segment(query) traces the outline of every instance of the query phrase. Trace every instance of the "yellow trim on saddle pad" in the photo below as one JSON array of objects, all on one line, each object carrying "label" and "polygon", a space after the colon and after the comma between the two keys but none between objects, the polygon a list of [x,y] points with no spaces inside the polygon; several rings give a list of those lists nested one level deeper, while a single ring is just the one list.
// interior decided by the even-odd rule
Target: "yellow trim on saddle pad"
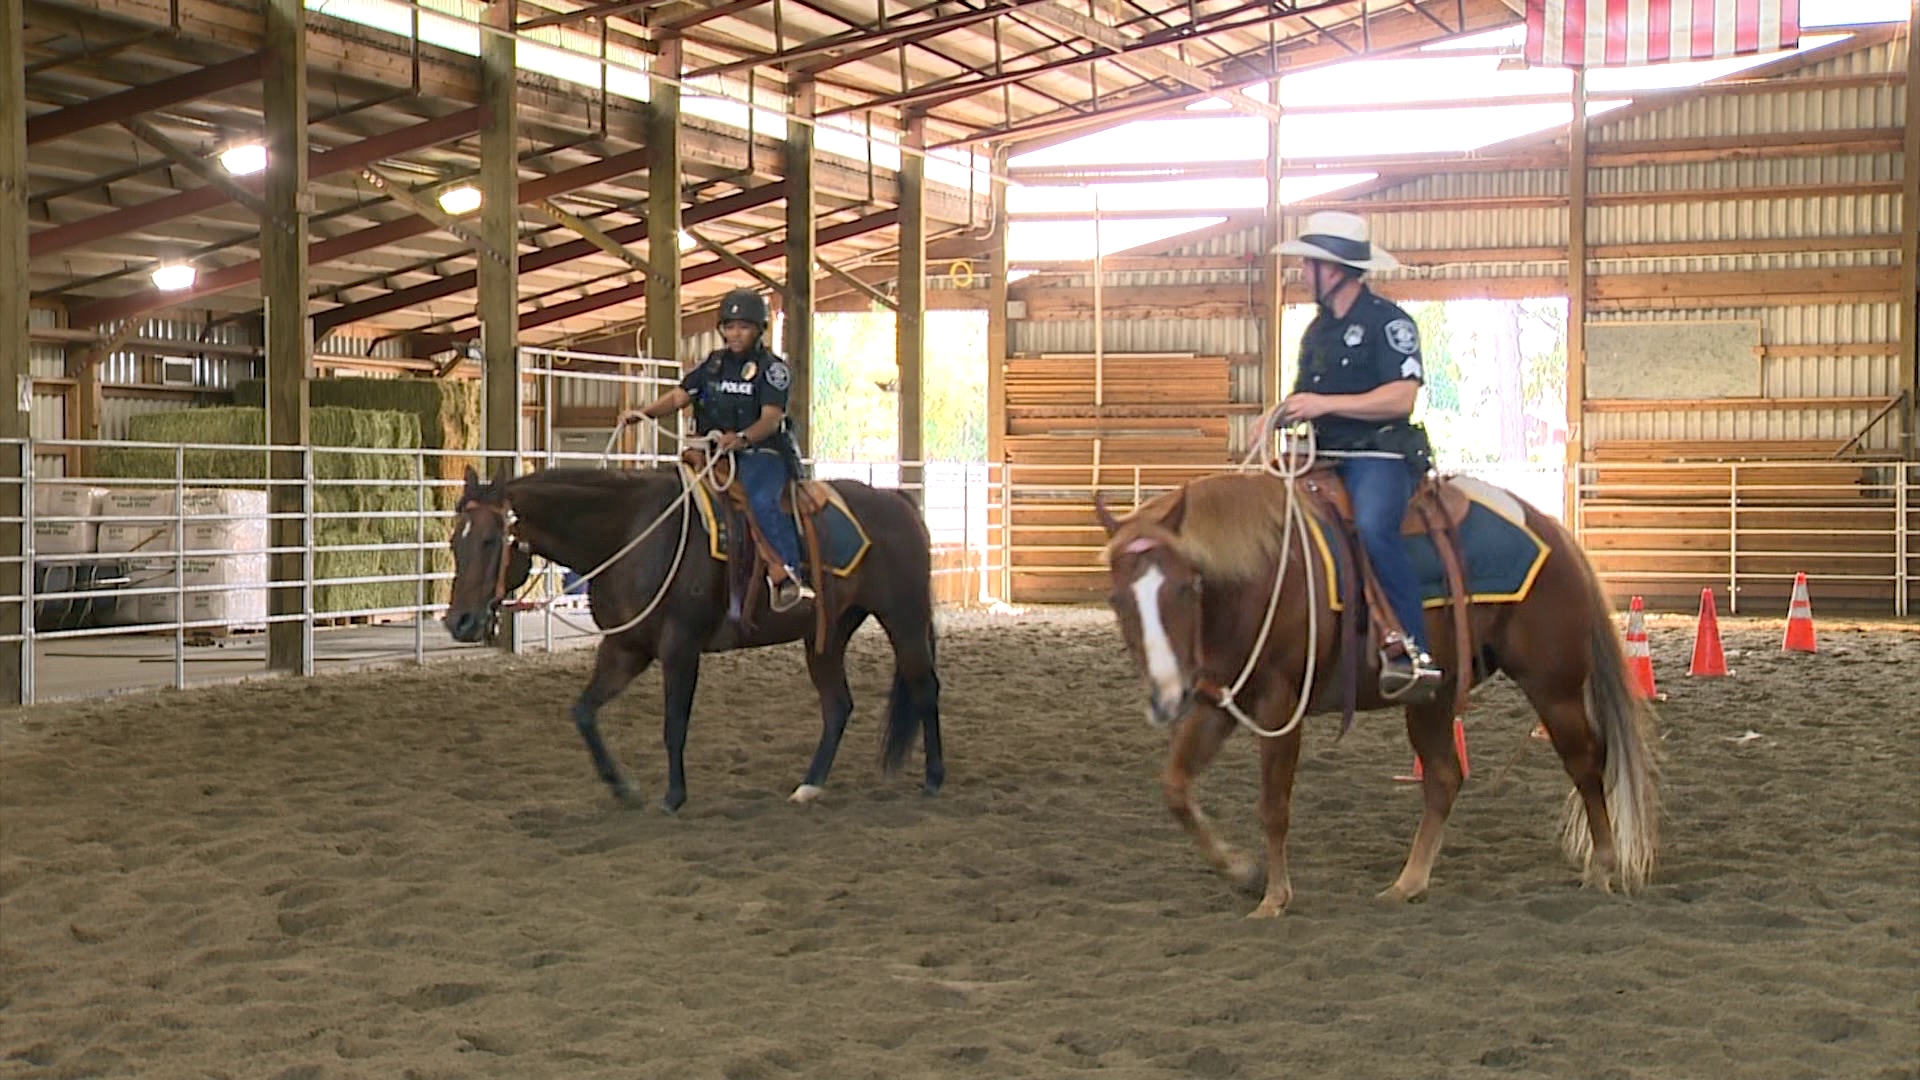
[{"label": "yellow trim on saddle pad", "polygon": [[[1479,504],[1525,534],[1536,546],[1536,555],[1517,591],[1505,593],[1469,593],[1468,602],[1474,604],[1515,603],[1522,601],[1528,596],[1550,552],[1548,544],[1526,524],[1514,521],[1504,509],[1473,491],[1459,488],[1469,501]],[[1326,582],[1333,583],[1338,581],[1336,564],[1326,531],[1328,526],[1319,516],[1310,514],[1308,518],[1313,525],[1312,536],[1321,555]],[[1451,604],[1451,598],[1443,596],[1421,600],[1423,609],[1445,608]],[[1331,610],[1338,612],[1346,610],[1335,586],[1334,595],[1329,598]],[[1463,563],[1467,555],[1462,552]]]},{"label": "yellow trim on saddle pad", "polygon": [[[695,484],[695,502],[706,530],[710,557],[720,562],[729,561],[722,545],[721,528],[714,505],[714,492],[703,482]],[[872,545],[869,535],[840,492],[829,484],[825,484],[829,502],[837,507],[854,528],[860,539],[859,549],[844,568],[829,567],[828,571],[835,577],[848,578],[857,571]],[[798,491],[791,492],[791,497],[798,498]]]}]

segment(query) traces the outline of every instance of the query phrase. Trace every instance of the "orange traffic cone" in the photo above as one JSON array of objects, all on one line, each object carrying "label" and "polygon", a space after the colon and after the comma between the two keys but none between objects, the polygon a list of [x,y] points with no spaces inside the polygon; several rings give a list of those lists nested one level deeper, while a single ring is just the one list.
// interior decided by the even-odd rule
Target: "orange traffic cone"
[{"label": "orange traffic cone", "polygon": [[[1470,777],[1470,767],[1463,722],[1460,718],[1456,717],[1454,724],[1454,739],[1456,755],[1460,765],[1463,781]],[[1423,765],[1416,754],[1413,765],[1413,772],[1409,775],[1397,775],[1393,779],[1400,782],[1421,782],[1424,777]]]},{"label": "orange traffic cone", "polygon": [[1650,648],[1645,628],[1642,598],[1636,595],[1631,598],[1627,629],[1624,638],[1625,651],[1634,684],[1640,696],[1647,700],[1654,700],[1658,697],[1651,660]]},{"label": "orange traffic cone", "polygon": [[1791,597],[1787,624],[1781,651],[1796,651],[1813,653],[1817,651],[1806,578],[1806,574],[1797,572]]},{"label": "orange traffic cone", "polygon": [[1694,677],[1723,677],[1729,675],[1725,662],[1718,626],[1712,589],[1708,588],[1702,590],[1693,654],[1688,674]]}]

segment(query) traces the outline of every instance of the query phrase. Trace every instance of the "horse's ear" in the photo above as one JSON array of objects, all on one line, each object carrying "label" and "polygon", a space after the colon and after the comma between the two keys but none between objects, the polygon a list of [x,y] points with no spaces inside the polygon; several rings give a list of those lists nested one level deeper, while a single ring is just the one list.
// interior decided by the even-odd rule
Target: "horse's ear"
[{"label": "horse's ear", "polygon": [[1096,491],[1094,502],[1094,507],[1097,519],[1104,530],[1111,537],[1117,530],[1119,522],[1107,507],[1104,500],[1104,492]]},{"label": "horse's ear", "polygon": [[1186,491],[1183,487],[1174,497],[1159,524],[1169,532],[1179,533],[1187,509],[1186,498]]},{"label": "horse's ear", "polygon": [[480,486],[480,476],[471,464],[465,466],[464,475],[465,495],[472,496]]},{"label": "horse's ear", "polygon": [[503,461],[496,468],[491,486],[496,489],[503,489],[510,476],[510,463]]}]

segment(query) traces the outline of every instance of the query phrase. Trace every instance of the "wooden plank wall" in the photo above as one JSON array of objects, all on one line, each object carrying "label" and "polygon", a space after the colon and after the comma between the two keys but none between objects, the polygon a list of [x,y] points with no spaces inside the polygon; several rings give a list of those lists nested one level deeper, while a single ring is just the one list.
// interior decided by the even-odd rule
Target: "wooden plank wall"
[{"label": "wooden plank wall", "polygon": [[1116,512],[1124,512],[1139,499],[1194,477],[1218,471],[1229,462],[1229,415],[1250,407],[1232,404],[1228,357],[1165,354],[1107,354],[1097,364],[1091,354],[1010,358],[1006,369],[1007,423],[1005,442],[1010,492],[1012,600],[1017,603],[1098,602],[1108,589],[1096,554],[1105,540],[1092,507],[1095,489],[1103,491]]}]

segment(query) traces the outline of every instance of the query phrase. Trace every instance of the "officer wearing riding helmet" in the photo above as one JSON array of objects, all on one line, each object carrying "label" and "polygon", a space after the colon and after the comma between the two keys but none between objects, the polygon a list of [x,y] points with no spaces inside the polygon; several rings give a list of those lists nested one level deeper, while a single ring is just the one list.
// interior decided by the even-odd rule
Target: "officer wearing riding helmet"
[{"label": "officer wearing riding helmet", "polygon": [[792,375],[791,368],[760,341],[769,321],[767,301],[750,288],[730,291],[721,302],[717,321],[726,347],[713,351],[674,388],[646,407],[623,415],[622,424],[670,415],[692,404],[698,434],[715,436],[717,452],[732,451],[738,482],[743,483],[755,517],[765,537],[784,564],[769,568],[770,604],[775,611],[790,611],[806,594],[798,578],[800,543],[794,523],[780,508],[781,495],[797,459],[785,415]]},{"label": "officer wearing riding helmet", "polygon": [[1309,216],[1298,239],[1277,245],[1274,253],[1304,256],[1303,274],[1320,310],[1303,336],[1295,391],[1280,404],[1283,422],[1311,421],[1319,455],[1333,458],[1352,504],[1356,528],[1377,579],[1406,636],[1397,642],[1390,639],[1382,659],[1381,692],[1394,699],[1437,683],[1440,675],[1418,641],[1425,628],[1420,588],[1400,532],[1416,482],[1431,465],[1425,432],[1410,420],[1424,378],[1417,324],[1397,305],[1375,294],[1361,279],[1366,272],[1399,266],[1398,259],[1371,243],[1366,220],[1354,214],[1324,210]]}]

